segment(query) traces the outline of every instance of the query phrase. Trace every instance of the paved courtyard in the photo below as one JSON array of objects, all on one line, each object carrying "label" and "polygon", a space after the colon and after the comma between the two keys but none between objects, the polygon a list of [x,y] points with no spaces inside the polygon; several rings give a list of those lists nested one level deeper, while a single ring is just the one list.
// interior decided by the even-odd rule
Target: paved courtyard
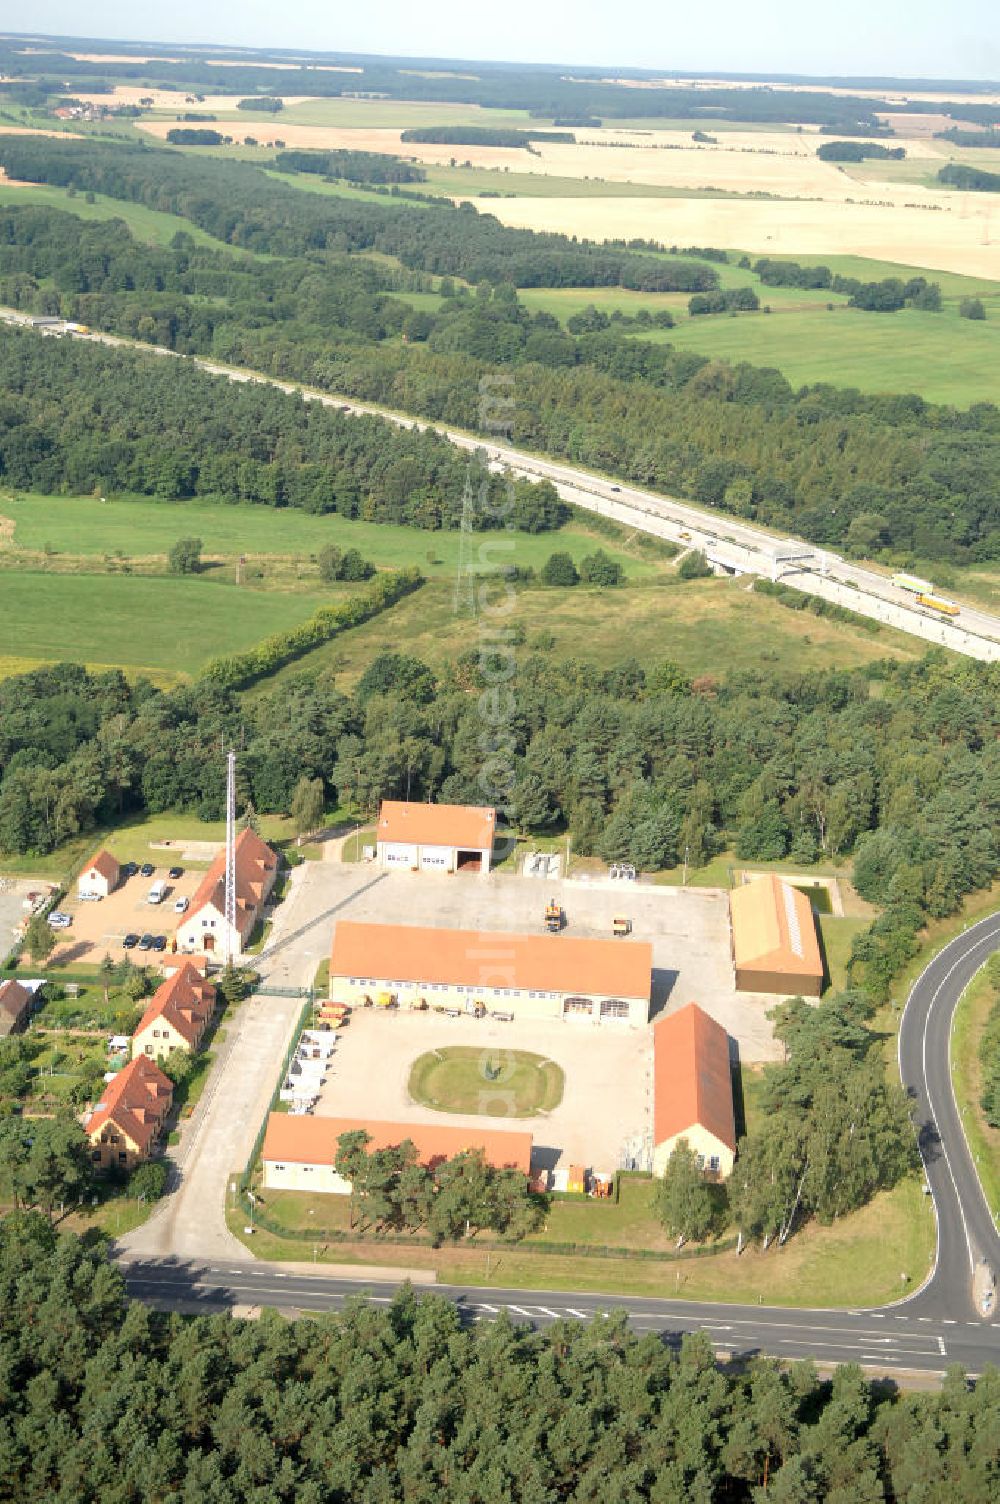
[{"label": "paved courtyard", "polygon": [[633,939],[651,942],[654,956],[653,1018],[695,1001],[728,1030],[743,1061],[754,1062],[780,1057],[766,1013],[778,999],[735,991],[729,951],[728,897],[725,891],[604,882],[544,881],[495,872],[490,877],[382,872],[374,866],[322,862],[303,867],[303,889],[292,929],[278,948],[292,951],[305,946],[317,961],[328,955],[335,921],[340,917],[361,921],[541,934],[546,901],[554,896],[566,910],[566,935],[611,938],[613,918],[620,914],[632,919]]},{"label": "paved courtyard", "polygon": [[[349,1026],[340,1032],[314,1115],[470,1127],[508,1127],[533,1133],[533,1167],[550,1169],[577,1164],[610,1174],[618,1167],[625,1144],[652,1131],[651,1039],[648,1031],[617,1024],[596,1029],[587,1020],[500,1022],[404,1011],[363,1010],[353,1013]],[[483,1116],[442,1113],[412,1102],[406,1088],[413,1060],[430,1049],[451,1045],[482,1046],[485,1061],[502,1063],[504,1050],[525,1049],[554,1060],[564,1070],[565,1086],[562,1102],[550,1112],[528,1117]]]}]

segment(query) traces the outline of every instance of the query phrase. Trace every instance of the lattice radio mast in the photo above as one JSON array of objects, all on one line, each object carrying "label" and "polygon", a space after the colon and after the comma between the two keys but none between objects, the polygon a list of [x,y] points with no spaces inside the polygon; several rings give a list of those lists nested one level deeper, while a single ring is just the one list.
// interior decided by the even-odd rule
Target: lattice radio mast
[{"label": "lattice radio mast", "polygon": [[231,965],[233,958],[233,938],[236,932],[235,832],[235,775],[236,761],[235,752],[230,751],[227,755],[226,834],[225,865],[225,921],[226,931],[225,946],[226,964]]}]

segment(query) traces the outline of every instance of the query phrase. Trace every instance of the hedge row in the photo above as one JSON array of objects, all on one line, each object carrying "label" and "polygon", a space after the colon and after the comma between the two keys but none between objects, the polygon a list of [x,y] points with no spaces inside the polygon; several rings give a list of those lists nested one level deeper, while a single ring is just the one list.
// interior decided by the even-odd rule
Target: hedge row
[{"label": "hedge row", "polygon": [[858,627],[872,635],[877,635],[881,630],[881,623],[829,600],[766,579],[758,578],[754,582],[754,593],[771,596],[788,608],[798,611],[808,611],[817,616],[835,620]]},{"label": "hedge row", "polygon": [[245,652],[215,657],[205,664],[200,677],[223,688],[240,689],[329,640],[342,631],[356,626],[377,615],[420,586],[424,579],[417,568],[379,574],[367,589],[336,606],[321,607],[309,619],[293,629],[269,636]]}]

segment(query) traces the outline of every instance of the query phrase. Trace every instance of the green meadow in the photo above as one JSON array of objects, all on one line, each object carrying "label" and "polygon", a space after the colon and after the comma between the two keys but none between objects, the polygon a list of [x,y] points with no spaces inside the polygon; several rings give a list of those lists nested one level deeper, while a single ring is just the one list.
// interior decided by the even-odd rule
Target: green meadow
[{"label": "green meadow", "polygon": [[127,576],[100,574],[53,574],[5,572],[0,595],[0,661],[7,672],[23,672],[20,662],[72,660],[139,671],[154,670],[159,678],[192,676],[206,660],[217,654],[247,649],[264,636],[296,626],[330,598],[324,594],[264,592],[204,578]]},{"label": "green meadow", "polygon": [[4,519],[14,523],[13,548],[0,549],[0,561],[20,549],[68,558],[122,554],[135,559],[166,554],[178,537],[200,536],[206,555],[234,559],[241,554],[272,559],[313,555],[326,544],[356,549],[378,566],[392,568],[416,565],[427,575],[453,575],[461,564],[478,572],[493,570],[506,561],[539,569],[553,551],[567,551],[577,562],[600,546],[636,578],[656,573],[657,565],[622,549],[576,522],[553,533],[529,534],[517,531],[474,534],[464,547],[460,531],[430,531],[398,525],[354,521],[334,515],[316,516],[296,510],[196,502],[124,500],[0,494],[0,532]]}]

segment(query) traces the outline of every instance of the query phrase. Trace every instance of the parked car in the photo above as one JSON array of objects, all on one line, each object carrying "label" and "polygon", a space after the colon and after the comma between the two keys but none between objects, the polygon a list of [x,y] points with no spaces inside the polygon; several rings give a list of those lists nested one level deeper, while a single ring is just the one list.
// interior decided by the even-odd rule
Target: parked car
[{"label": "parked car", "polygon": [[139,934],[134,932],[130,932],[123,937],[122,945],[124,950],[128,950],[134,948],[138,945],[140,938]]},{"label": "parked car", "polygon": [[153,876],[155,871],[155,866],[150,863],[144,863],[139,870],[140,870],[142,876],[147,878]]},{"label": "parked car", "polygon": [[72,917],[64,912],[55,910],[48,915],[48,921],[51,927],[55,929],[61,929],[69,927],[72,923]]},{"label": "parked car", "polygon": [[174,911],[181,914],[185,913],[188,909],[190,900],[185,896],[181,896],[174,902]]},{"label": "parked car", "polygon": [[152,947],[153,951],[161,952],[165,951],[167,946],[167,937],[162,934],[154,936]]},{"label": "parked car", "polygon": [[133,877],[139,872],[138,864],[134,862],[127,862],[120,869],[121,876],[126,879]]},{"label": "parked car", "polygon": [[168,878],[171,880],[176,880],[182,878],[184,869],[178,866],[173,866],[168,871]]},{"label": "parked car", "polygon": [[150,933],[144,933],[140,938],[138,942],[138,949],[144,951],[148,951],[153,948],[154,938]]}]

